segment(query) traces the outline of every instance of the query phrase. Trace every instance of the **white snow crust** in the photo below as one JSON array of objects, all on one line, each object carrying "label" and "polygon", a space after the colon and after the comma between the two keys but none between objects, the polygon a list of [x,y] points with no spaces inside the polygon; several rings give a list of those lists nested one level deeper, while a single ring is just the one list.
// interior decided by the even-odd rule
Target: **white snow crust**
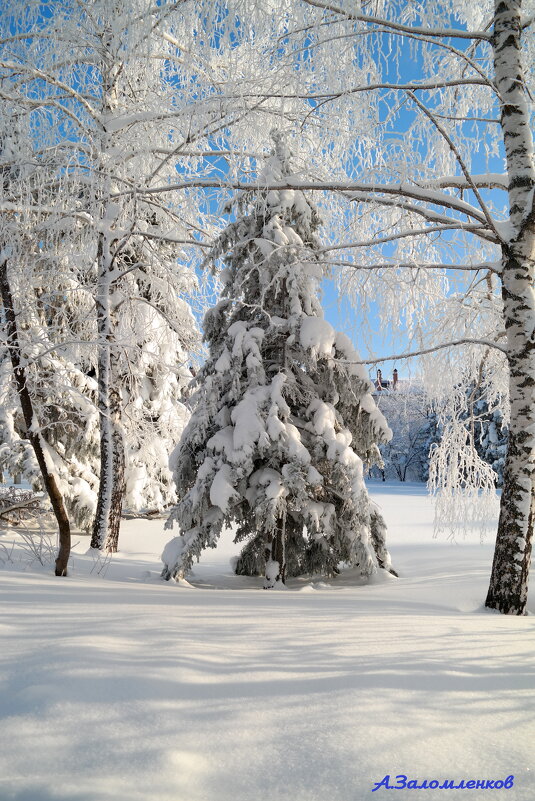
[{"label": "white snow crust", "polygon": [[[88,554],[86,537],[75,546],[69,578],[56,579],[50,570],[16,561],[0,567],[1,645],[0,798],[4,801],[178,801],[248,801],[268,797],[274,801],[344,801],[392,798],[410,801],[420,793],[371,789],[387,775],[432,780],[503,779],[515,775],[513,790],[459,792],[428,788],[422,796],[433,801],[461,796],[486,801],[491,797],[530,801],[535,797],[533,762],[535,617],[507,617],[482,610],[494,544],[480,545],[478,530],[456,544],[432,537],[433,508],[422,485],[370,483],[370,490],[389,526],[388,544],[399,580],[380,570],[368,585],[359,585],[349,570],[334,579],[291,579],[285,593],[262,591],[263,578],[234,576],[228,562],[239,550],[229,531],[215,550],[207,549],[187,582],[162,582],[158,557],[168,538],[161,521],[124,520],[120,541],[121,550],[99,574]],[[276,476],[266,470],[257,478],[276,487]],[[0,539],[7,546],[19,536],[6,531]],[[180,537],[165,547],[181,548]]]}]

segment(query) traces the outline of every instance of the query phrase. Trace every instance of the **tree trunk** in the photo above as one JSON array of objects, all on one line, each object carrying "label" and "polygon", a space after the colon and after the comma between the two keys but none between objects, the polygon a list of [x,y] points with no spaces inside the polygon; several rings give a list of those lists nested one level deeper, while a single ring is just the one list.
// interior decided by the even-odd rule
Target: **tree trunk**
[{"label": "tree trunk", "polygon": [[55,561],[55,575],[60,576],[66,576],[71,544],[70,524],[63,500],[54,476],[49,469],[40,435],[38,422],[35,416],[31,399],[27,386],[25,371],[20,362],[20,345],[12,295],[7,270],[7,260],[0,265],[0,283],[2,300],[5,316],[7,332],[7,342],[14,373],[15,381],[26,428],[26,435],[34,451],[41,473],[44,485],[48,495],[58,524],[59,538],[59,546],[58,555]]},{"label": "tree trunk", "polygon": [[[116,340],[118,297],[117,253],[113,254],[112,250],[117,238],[116,225],[120,209],[116,202],[111,201],[110,196],[115,188],[110,170],[114,150],[113,131],[108,131],[106,122],[101,133],[99,171],[103,179],[99,193],[101,221],[97,252],[97,282],[96,307],[98,338],[98,400],[100,427],[100,480],[96,514],[93,526],[91,547],[102,548],[108,552],[117,552],[122,507],[125,489],[125,455],[122,425],[122,403],[118,380],[118,353]],[[117,80],[123,66],[114,56],[109,60],[103,57],[102,70],[102,112],[105,120],[118,111]],[[111,56],[113,36],[110,24],[102,39],[106,54]]]},{"label": "tree trunk", "polygon": [[111,263],[105,238],[100,236],[98,252],[99,288],[96,301],[97,321],[99,339],[98,368],[98,401],[100,425],[100,477],[97,507],[92,531],[91,548],[102,548],[108,552],[117,552],[122,507],[125,489],[125,453],[121,422],[122,414],[122,404],[120,391],[117,382],[117,350],[114,342],[115,316],[110,297],[111,291],[110,277]]},{"label": "tree trunk", "polygon": [[535,301],[533,286],[535,275],[535,203],[533,193],[535,185],[535,169],[529,111],[525,95],[520,43],[521,33],[521,0],[496,0],[494,34],[493,38],[496,84],[501,100],[501,119],[509,178],[509,198],[512,233],[509,243],[503,247],[502,292],[507,339],[511,419],[496,545],[486,606],[508,614],[523,614],[526,606],[535,508],[535,343],[534,339]]},{"label": "tree trunk", "polygon": [[527,600],[528,580],[531,558],[535,503],[535,344],[533,338],[533,321],[535,317],[535,305],[533,297],[533,263],[510,254],[504,267],[503,294],[508,339],[509,385],[511,408],[511,419],[495,551],[486,606],[507,614],[524,614]]},{"label": "tree trunk", "polygon": [[102,548],[108,552],[117,552],[122,509],[125,487],[125,455],[121,424],[121,402],[120,393],[116,387],[111,388],[109,382],[109,362],[104,366],[105,354],[101,354],[104,358],[99,359],[99,380],[100,452],[100,477],[97,507],[92,531],[91,548]]},{"label": "tree trunk", "polygon": [[266,547],[266,568],[264,584],[264,589],[268,589],[279,588],[285,584],[286,572],[285,543],[285,518],[279,518],[275,529],[271,534]]}]

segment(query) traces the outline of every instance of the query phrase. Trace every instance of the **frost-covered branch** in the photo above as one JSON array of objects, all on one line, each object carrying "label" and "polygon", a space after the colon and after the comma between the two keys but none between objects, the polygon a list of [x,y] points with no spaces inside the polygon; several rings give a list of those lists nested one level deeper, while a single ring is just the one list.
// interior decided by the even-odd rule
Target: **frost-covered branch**
[{"label": "frost-covered branch", "polygon": [[507,174],[493,173],[486,174],[471,174],[468,178],[465,176],[447,176],[439,177],[430,183],[441,189],[453,188],[462,189],[471,189],[473,185],[479,189],[498,189],[508,191],[508,178]]},{"label": "frost-covered branch", "polygon": [[484,339],[468,339],[468,338],[449,342],[412,352],[407,353],[384,356],[380,358],[371,359],[348,362],[346,363],[365,364],[377,364],[386,361],[394,361],[412,358],[436,352],[440,350],[448,349],[462,345],[478,345],[495,349],[503,353],[507,353],[507,349],[490,340]]},{"label": "frost-covered branch", "polygon": [[[270,181],[262,184],[262,188],[278,191],[285,190],[336,192],[348,194],[348,199],[363,202],[390,202],[381,198],[384,194],[399,197],[406,197],[436,206],[450,208],[482,223],[487,222],[486,217],[473,206],[445,193],[404,183],[379,185],[375,184],[343,183],[324,181],[303,181],[298,178],[290,182]],[[189,188],[224,188],[239,191],[251,191],[260,187],[256,184],[243,182],[207,179],[193,180],[137,190],[140,195],[161,194]],[[412,207],[410,209],[434,221],[442,222],[446,225],[455,225],[451,219],[422,208]],[[128,190],[111,194],[114,199],[129,194]],[[466,225],[459,221],[456,227],[466,230]],[[488,236],[483,229],[479,229],[482,236]],[[495,232],[494,237],[498,238],[499,234]],[[494,221],[491,229],[494,231]]]},{"label": "frost-covered branch", "polygon": [[415,95],[411,90],[406,93],[412,100],[428,118],[446,141],[449,147],[454,154],[469,187],[474,194],[477,200],[491,231],[496,235],[496,240],[501,242],[501,236],[487,207],[482,198],[478,188],[472,178],[469,170],[457,147],[445,129],[438,121],[430,110]]},{"label": "frost-covered branch", "polygon": [[355,248],[367,248],[377,245],[393,242],[407,238],[416,239],[419,237],[428,237],[434,234],[440,234],[447,231],[459,230],[479,236],[484,229],[482,226],[461,224],[454,225],[429,226],[424,228],[408,228],[392,234],[388,236],[379,236],[372,238],[354,242],[348,242],[323,248],[322,252]]},{"label": "frost-covered branch", "polygon": [[445,271],[454,270],[465,272],[469,272],[490,271],[499,275],[502,269],[501,262],[484,262],[477,264],[437,263],[421,262],[399,262],[369,263],[364,264],[347,261],[336,261],[328,259],[324,263],[330,266],[334,266],[360,270],[374,271],[378,270],[393,269],[432,270],[441,270]]},{"label": "frost-covered branch", "polygon": [[304,4],[332,12],[352,21],[375,25],[412,35],[421,34],[426,37],[451,38],[490,41],[490,35],[484,31],[465,31],[461,29],[434,28],[420,28],[417,26],[409,26],[397,23],[389,20],[368,15],[354,13],[336,5],[318,0],[303,0]]},{"label": "frost-covered branch", "polygon": [[75,101],[80,104],[97,125],[100,126],[101,121],[95,111],[93,106],[84,95],[68,84],[52,75],[46,73],[33,65],[0,60],[0,67],[14,74],[25,74],[32,78],[36,78],[46,83],[59,88]]}]

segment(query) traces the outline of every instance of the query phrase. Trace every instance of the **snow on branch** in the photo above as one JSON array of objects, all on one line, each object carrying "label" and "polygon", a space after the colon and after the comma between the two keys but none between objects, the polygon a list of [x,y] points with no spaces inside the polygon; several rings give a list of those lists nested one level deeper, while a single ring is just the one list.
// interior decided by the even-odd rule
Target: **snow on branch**
[{"label": "snow on branch", "polygon": [[42,500],[31,491],[19,490],[11,487],[6,489],[0,489],[0,524],[16,525],[26,518],[34,516],[41,509],[40,504]]},{"label": "snow on branch", "polygon": [[445,140],[454,155],[465,178],[470,188],[473,192],[477,200],[487,222],[490,228],[496,235],[499,242],[501,238],[493,219],[477,188],[472,179],[471,174],[458,148],[444,128],[436,119],[433,113],[413,94],[410,90],[407,94],[420,109],[425,116],[429,119]]},{"label": "snow on branch", "polygon": [[502,271],[502,266],[500,261],[492,262],[484,262],[473,264],[435,263],[413,262],[389,262],[366,264],[362,264],[346,261],[333,261],[329,260],[322,262],[331,266],[336,266],[358,270],[368,270],[373,271],[386,269],[441,270],[456,270],[469,272],[490,271],[499,275]]},{"label": "snow on branch", "polygon": [[491,40],[491,34],[481,31],[466,31],[454,29],[432,28],[420,28],[396,23],[386,19],[362,14],[352,13],[345,9],[330,3],[322,2],[319,0],[302,0],[305,4],[338,14],[347,19],[373,25],[377,25],[395,31],[404,32],[410,34],[421,34],[424,36],[443,38],[456,38],[489,41]]},{"label": "snow on branch", "polygon": [[281,99],[314,100],[320,100],[328,102],[345,96],[379,90],[398,91],[432,91],[440,89],[454,88],[470,86],[484,86],[496,90],[489,80],[481,78],[459,78],[461,79],[428,81],[420,83],[416,81],[405,83],[379,82],[345,88],[341,91],[326,93],[267,93],[263,94],[255,93],[244,93],[236,97],[225,95],[221,96],[224,100],[250,98]]},{"label": "snow on branch", "polygon": [[[465,176],[444,176],[429,182],[430,184],[442,189],[450,188],[463,189],[470,189],[474,186],[485,189],[495,189],[508,190],[509,180],[507,174],[495,173],[488,173],[484,174],[471,174],[469,182]],[[434,115],[437,117],[442,115]]]},{"label": "snow on branch", "polygon": [[[488,223],[487,216],[473,206],[450,195],[430,188],[424,188],[403,182],[390,184],[347,183],[324,181],[302,181],[297,178],[284,181],[262,182],[260,187],[259,182],[227,181],[202,178],[154,187],[144,188],[140,187],[137,192],[140,196],[144,195],[157,194],[191,188],[222,188],[240,191],[270,190],[329,191],[344,193],[350,193],[350,200],[389,203],[380,197],[385,194],[400,197],[405,197],[435,206],[450,208],[482,223]],[[414,206],[414,211],[438,222],[443,222],[448,225],[452,224],[452,219]],[[136,191],[132,189],[113,193],[110,198],[118,198]],[[503,241],[492,219],[491,223],[495,237],[492,241]],[[477,233],[485,238],[485,230],[480,229]],[[454,227],[465,228],[461,220]]]},{"label": "snow on branch", "polygon": [[[377,194],[356,193],[351,195],[350,201],[362,203],[377,203],[382,205],[400,208],[423,217],[430,222],[449,224],[456,221],[454,218],[440,214],[431,210],[424,206],[417,206],[401,201],[395,197],[383,197]],[[477,209],[461,202],[455,203],[456,199],[452,198],[453,203],[448,203],[447,206],[453,210],[461,211],[461,204],[466,207],[471,208],[470,213],[466,208],[462,210],[463,213],[481,222],[485,222],[483,216],[478,213]],[[434,202],[439,205],[437,201]]]},{"label": "snow on branch", "polygon": [[408,353],[385,356],[380,358],[347,362],[344,360],[339,360],[343,363],[360,364],[378,364],[387,361],[393,361],[406,359],[431,353],[441,350],[462,345],[478,345],[498,350],[507,354],[507,349],[490,340],[482,339],[461,339],[454,341],[448,342],[425,349]]},{"label": "snow on branch", "polygon": [[[60,89],[81,105],[93,120],[100,125],[99,119],[92,106],[83,95],[78,92],[75,88],[53,76],[46,73],[36,67],[30,65],[8,61],[0,61],[0,67],[18,74],[27,72],[30,77],[39,79]],[[61,110],[64,111],[63,105]]]},{"label": "snow on branch", "polygon": [[321,252],[354,248],[367,248],[373,246],[395,241],[408,237],[415,238],[421,236],[427,236],[433,233],[441,233],[445,231],[456,230],[460,230],[484,238],[484,227],[480,225],[467,225],[460,222],[457,224],[453,224],[434,226],[430,226],[418,229],[405,229],[391,235],[348,243],[344,243],[324,248]]}]

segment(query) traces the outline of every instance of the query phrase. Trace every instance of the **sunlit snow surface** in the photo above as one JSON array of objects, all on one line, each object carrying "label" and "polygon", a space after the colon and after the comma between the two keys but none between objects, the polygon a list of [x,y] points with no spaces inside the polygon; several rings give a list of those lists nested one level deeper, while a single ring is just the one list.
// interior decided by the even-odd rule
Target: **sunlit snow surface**
[{"label": "sunlit snow surface", "polygon": [[[389,544],[399,580],[381,573],[371,586],[357,586],[346,573],[335,580],[293,580],[286,592],[263,592],[262,580],[233,576],[228,560],[237,552],[229,537],[217,550],[208,551],[186,585],[161,582],[159,556],[170,535],[159,521],[124,521],[121,537],[122,553],[115,555],[104,576],[93,572],[85,538],[76,548],[70,577],[62,580],[41,569],[23,570],[19,563],[0,569],[1,608],[0,657],[3,720],[0,727],[0,799],[24,801],[265,801],[351,801],[391,799],[505,798],[515,801],[535,800],[534,721],[535,617],[506,617],[482,610],[492,553],[491,541],[481,546],[477,537],[456,544],[432,538],[432,507],[421,485],[371,484],[371,495],[381,506],[389,527]],[[515,774],[514,788],[506,790],[371,790],[386,775],[406,774],[409,780],[499,780]]]}]

